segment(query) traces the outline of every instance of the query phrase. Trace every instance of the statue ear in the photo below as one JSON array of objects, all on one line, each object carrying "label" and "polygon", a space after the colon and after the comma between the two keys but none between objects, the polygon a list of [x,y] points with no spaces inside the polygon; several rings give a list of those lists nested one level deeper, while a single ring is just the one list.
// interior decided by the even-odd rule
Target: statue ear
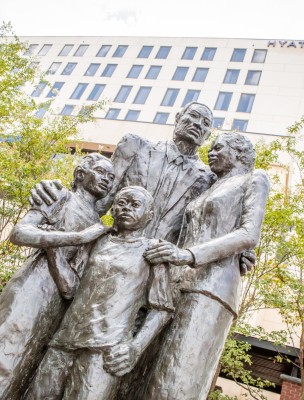
[{"label": "statue ear", "polygon": [[84,171],[81,167],[77,167],[77,169],[75,171],[74,175],[76,180],[79,182],[83,181],[84,177]]},{"label": "statue ear", "polygon": [[181,115],[180,116],[180,112],[178,112],[175,117],[175,124],[178,123],[179,120]]},{"label": "statue ear", "polygon": [[242,164],[247,165],[247,156],[244,154],[240,156],[239,159],[242,163]]},{"label": "statue ear", "polygon": [[148,222],[149,222],[153,219],[154,213],[153,209],[152,211],[151,209],[149,212],[148,218]]}]

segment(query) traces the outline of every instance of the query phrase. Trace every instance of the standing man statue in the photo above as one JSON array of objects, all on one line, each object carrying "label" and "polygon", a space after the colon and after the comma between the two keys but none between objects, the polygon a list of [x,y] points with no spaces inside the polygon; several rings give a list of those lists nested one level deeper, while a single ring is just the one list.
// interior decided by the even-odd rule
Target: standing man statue
[{"label": "standing man statue", "polygon": [[[188,203],[210,187],[215,182],[216,177],[210,170],[199,158],[197,154],[198,149],[210,135],[210,129],[213,117],[211,111],[206,105],[198,103],[190,103],[176,115],[176,122],[172,141],[153,143],[137,135],[131,134],[124,136],[118,144],[112,158],[116,178],[110,196],[104,200],[97,202],[97,206],[101,215],[105,213],[109,208],[117,191],[123,187],[130,185],[136,185],[141,186],[148,190],[155,200],[155,213],[145,232],[146,237],[165,239],[176,244],[182,222],[183,213]],[[43,182],[32,193],[33,200],[38,203],[46,198],[50,200],[56,197],[56,193],[52,189],[48,183]]]}]

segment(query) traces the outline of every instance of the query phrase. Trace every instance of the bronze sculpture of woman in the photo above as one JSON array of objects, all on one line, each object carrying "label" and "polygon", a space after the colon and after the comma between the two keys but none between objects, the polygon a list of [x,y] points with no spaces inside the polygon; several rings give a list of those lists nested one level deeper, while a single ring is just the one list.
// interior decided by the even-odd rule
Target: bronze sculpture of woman
[{"label": "bronze sculpture of woman", "polygon": [[253,170],[254,160],[254,150],[251,143],[242,134],[222,134],[215,140],[208,154],[210,168],[218,177],[218,181],[199,197],[188,205],[184,217],[179,243],[180,248],[168,242],[164,242],[147,251],[146,256],[150,262],[170,262],[179,266],[187,265],[184,280],[181,286],[181,296],[174,320],[168,332],[155,369],[152,374],[145,399],[167,400],[171,399],[188,400],[202,400],[206,399],[233,319],[237,317],[241,291],[241,279],[239,265],[239,254],[256,246],[258,242],[269,189],[269,181],[266,173],[261,170]]}]

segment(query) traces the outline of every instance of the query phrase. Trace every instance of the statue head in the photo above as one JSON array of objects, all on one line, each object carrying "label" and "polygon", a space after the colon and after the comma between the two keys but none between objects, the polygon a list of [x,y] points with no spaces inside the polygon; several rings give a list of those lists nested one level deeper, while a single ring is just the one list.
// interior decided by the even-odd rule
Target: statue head
[{"label": "statue head", "polygon": [[241,169],[244,174],[253,170],[255,159],[255,151],[252,142],[242,134],[238,133],[223,133],[216,138],[211,147],[208,153],[209,166],[214,173],[220,176],[225,174],[234,168],[237,167]]},{"label": "statue head", "polygon": [[112,188],[115,176],[112,162],[107,158],[98,153],[92,153],[82,158],[82,159],[74,171],[74,180],[72,184],[72,191],[76,191],[78,188],[82,187],[86,191],[90,193],[98,199],[102,198],[108,195],[108,194]]},{"label": "statue head", "polygon": [[176,114],[174,134],[174,141],[181,141],[186,142],[195,147],[201,146],[206,139],[210,136],[210,129],[212,124],[213,116],[212,112],[209,107],[201,103],[195,102],[191,102],[184,107],[180,112]]},{"label": "statue head", "polygon": [[129,186],[120,190],[116,195],[113,203],[112,214],[114,218],[114,225],[118,230],[122,230],[134,231],[139,229],[143,230],[148,223],[153,217],[154,199],[148,191],[142,187],[138,186]]}]

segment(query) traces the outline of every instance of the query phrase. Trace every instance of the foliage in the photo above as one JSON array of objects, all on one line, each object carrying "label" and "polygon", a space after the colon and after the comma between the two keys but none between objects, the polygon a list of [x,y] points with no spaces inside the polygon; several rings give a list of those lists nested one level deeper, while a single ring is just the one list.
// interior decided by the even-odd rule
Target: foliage
[{"label": "foliage", "polygon": [[[303,360],[304,338],[304,223],[303,215],[304,203],[303,169],[304,161],[303,138],[301,132],[304,126],[304,117],[290,128],[286,136],[267,144],[260,142],[255,146],[256,152],[256,168],[262,168],[268,170],[271,178],[271,190],[267,206],[266,213],[259,245],[256,249],[257,262],[255,268],[244,278],[244,286],[239,318],[232,328],[221,362],[221,370],[228,376],[248,390],[248,399],[261,399],[265,398],[260,389],[268,387],[272,383],[253,378],[250,370],[251,358],[248,353],[251,345],[237,340],[239,334],[269,341],[276,345],[283,345],[291,342],[296,339],[295,348],[300,343],[299,355],[302,384],[302,400],[304,399],[304,379]],[[250,323],[250,319],[253,313],[263,309],[276,309],[286,325],[286,330],[280,331],[267,332],[261,327],[253,327]],[[273,362],[280,362],[287,357],[278,354]],[[286,186],[285,178],[289,178],[290,171],[294,180]],[[206,160],[206,148],[200,152]],[[225,399],[219,395],[214,399]]]},{"label": "foliage", "polygon": [[[93,120],[93,112],[105,104],[101,102],[85,107],[77,117],[59,116],[52,115],[52,100],[46,103],[39,103],[27,94],[30,87],[37,82],[45,81],[44,74],[39,75],[32,58],[24,55],[28,47],[15,36],[10,24],[5,24],[0,27],[0,238],[3,242],[0,248],[1,257],[0,268],[0,283],[2,287],[17,267],[24,261],[20,249],[8,243],[9,232],[11,228],[27,210],[29,205],[28,200],[31,188],[42,179],[52,179],[60,177],[65,185],[71,182],[75,159],[68,151],[68,144],[71,138],[75,139],[79,125]],[[39,118],[36,114],[41,107],[46,107],[50,113],[48,117]]]}]

